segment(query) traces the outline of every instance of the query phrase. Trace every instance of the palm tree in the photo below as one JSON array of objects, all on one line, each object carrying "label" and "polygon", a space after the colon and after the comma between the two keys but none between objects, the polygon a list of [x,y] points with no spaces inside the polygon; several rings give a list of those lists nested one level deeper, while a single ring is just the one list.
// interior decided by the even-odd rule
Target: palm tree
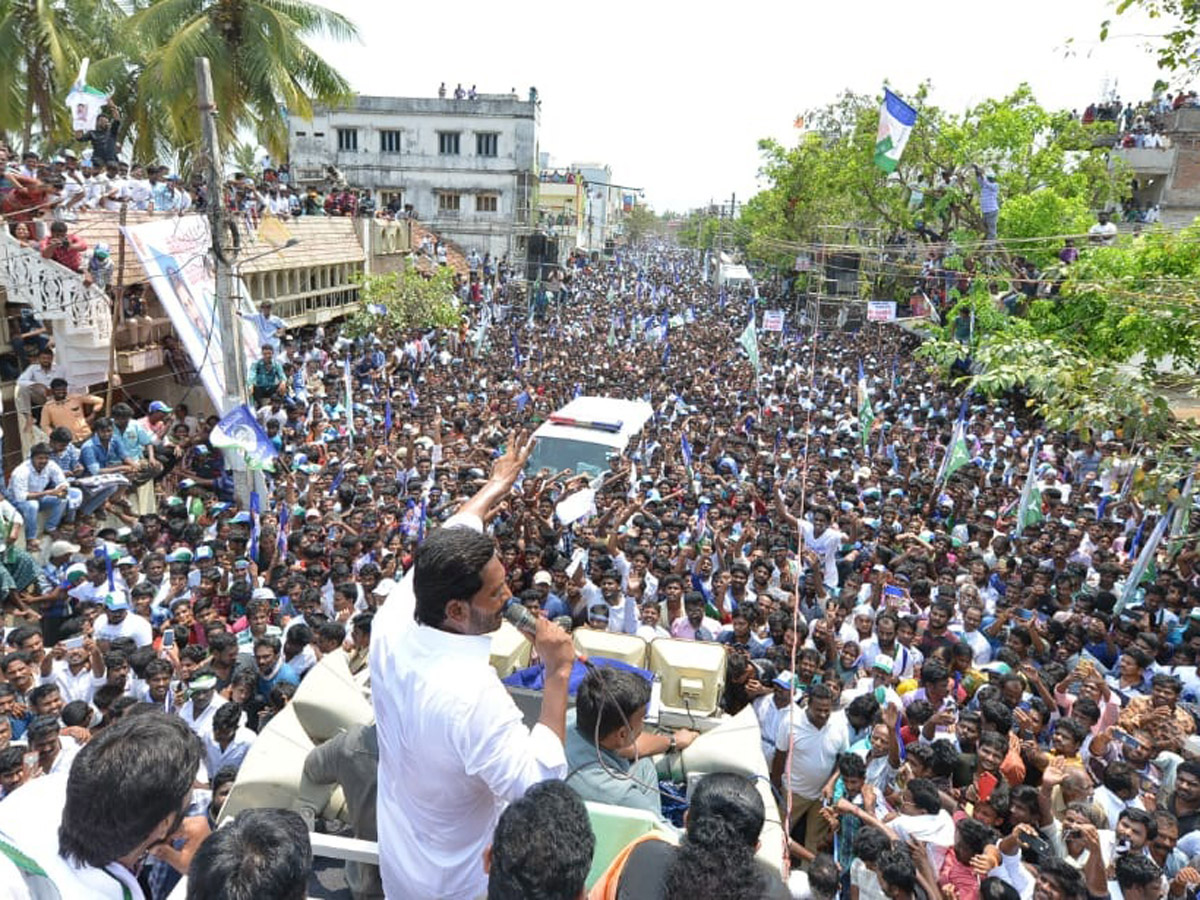
[{"label": "palm tree", "polygon": [[136,99],[130,110],[138,151],[150,154],[166,140],[184,159],[194,155],[200,140],[199,118],[196,113],[195,57],[210,58],[222,140],[226,147],[234,145],[239,129],[246,129],[277,159],[287,155],[287,114],[312,115],[312,103],[335,104],[350,96],[349,82],[305,43],[308,38],[326,36],[340,40],[357,39],[357,28],[345,17],[308,0],[151,0],[128,20],[128,32],[137,43]]},{"label": "palm tree", "polygon": [[68,114],[63,102],[84,56],[106,56],[110,53],[115,31],[125,15],[114,0],[0,0],[0,71],[0,131],[21,131],[25,150],[32,144],[35,127],[44,139],[66,138],[69,130]]}]

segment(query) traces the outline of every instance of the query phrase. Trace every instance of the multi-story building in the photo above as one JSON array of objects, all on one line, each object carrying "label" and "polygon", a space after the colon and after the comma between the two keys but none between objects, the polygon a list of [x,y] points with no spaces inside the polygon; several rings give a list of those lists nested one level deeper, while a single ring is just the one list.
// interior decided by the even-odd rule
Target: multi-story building
[{"label": "multi-story building", "polygon": [[369,191],[378,205],[408,207],[421,220],[462,248],[518,260],[524,256],[524,240],[532,230],[540,113],[536,90],[530,89],[529,96],[482,94],[473,99],[416,98],[356,96],[346,107],[315,109],[311,120],[293,116],[289,119],[290,169],[295,183],[322,186],[340,178],[350,187]]},{"label": "multi-story building", "polygon": [[599,163],[577,163],[572,167],[582,175],[586,183],[586,206],[582,228],[582,246],[591,251],[605,252],[621,232],[621,188],[613,183],[611,166]]}]

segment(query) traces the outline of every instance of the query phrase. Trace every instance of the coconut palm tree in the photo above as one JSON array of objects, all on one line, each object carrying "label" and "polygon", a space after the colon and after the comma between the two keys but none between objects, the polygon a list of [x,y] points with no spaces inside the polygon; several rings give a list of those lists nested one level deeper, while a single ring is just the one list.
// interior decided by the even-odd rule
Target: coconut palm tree
[{"label": "coconut palm tree", "polygon": [[69,129],[68,113],[63,102],[84,57],[106,57],[111,53],[116,33],[126,16],[114,0],[0,0],[0,79],[0,131],[20,131],[25,149],[29,148],[36,130],[43,139],[67,138]]},{"label": "coconut palm tree", "polygon": [[357,39],[357,28],[345,17],[308,0],[151,0],[128,19],[128,33],[136,43],[136,103],[128,109],[138,146],[150,152],[166,140],[184,159],[194,154],[200,139],[199,118],[196,113],[195,57],[209,57],[223,145],[232,147],[240,128],[249,131],[277,159],[287,155],[287,114],[311,115],[313,103],[335,104],[350,95],[349,83],[306,43],[306,39],[325,36],[340,40]]}]

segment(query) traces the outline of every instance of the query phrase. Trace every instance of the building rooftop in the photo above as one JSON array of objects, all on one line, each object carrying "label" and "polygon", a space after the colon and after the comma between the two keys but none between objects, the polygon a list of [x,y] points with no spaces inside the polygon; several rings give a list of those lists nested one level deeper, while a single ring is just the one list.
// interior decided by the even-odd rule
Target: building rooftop
[{"label": "building rooftop", "polygon": [[514,94],[479,94],[475,100],[429,97],[414,98],[356,95],[344,105],[332,107],[314,106],[314,114],[325,114],[341,112],[372,113],[404,115],[471,115],[533,118],[537,116],[538,102],[520,98]]}]

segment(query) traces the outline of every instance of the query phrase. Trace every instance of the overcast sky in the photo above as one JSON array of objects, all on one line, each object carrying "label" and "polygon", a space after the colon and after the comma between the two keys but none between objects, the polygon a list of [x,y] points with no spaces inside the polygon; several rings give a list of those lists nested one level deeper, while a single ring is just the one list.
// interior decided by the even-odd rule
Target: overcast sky
[{"label": "overcast sky", "polygon": [[687,209],[736,192],[740,203],[756,191],[759,137],[795,142],[794,117],[831,100],[841,91],[879,92],[885,80],[903,95],[930,78],[934,103],[953,112],[1029,81],[1043,105],[1081,110],[1113,81],[1122,99],[1147,98],[1158,72],[1145,44],[1163,25],[1127,15],[1115,20],[1108,42],[1098,43],[1099,24],[1114,14],[1107,0],[1007,0],[1003,3],[950,0],[844,0],[836,2],[746,0],[724,6],[729,18],[719,18],[715,5],[648,0],[612,0],[597,4],[517,4],[461,0],[455,3],[392,3],[381,0],[323,0],[355,21],[363,38],[357,44],[315,44],[361,94],[435,96],[438,82],[476,84],[481,93],[538,88],[542,101],[540,147],[559,164],[601,161],[612,165],[614,182],[645,188],[647,201],[658,211]]}]

